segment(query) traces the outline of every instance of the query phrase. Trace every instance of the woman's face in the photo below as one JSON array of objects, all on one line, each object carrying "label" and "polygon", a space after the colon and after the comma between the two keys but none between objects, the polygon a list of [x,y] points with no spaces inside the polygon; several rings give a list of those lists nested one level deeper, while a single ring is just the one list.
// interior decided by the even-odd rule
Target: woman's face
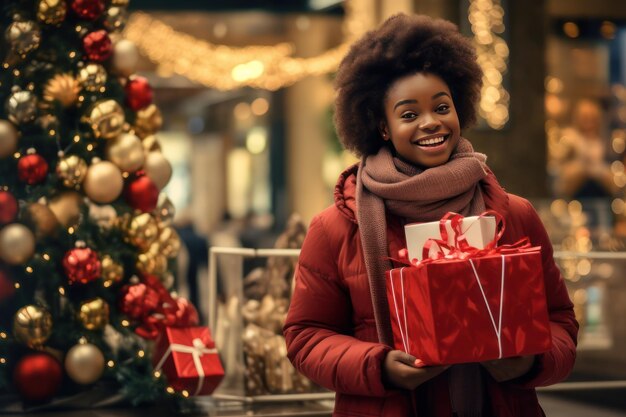
[{"label": "woman's face", "polygon": [[384,103],[384,107],[386,120],[381,123],[380,129],[384,140],[391,141],[397,153],[402,159],[424,168],[439,166],[447,162],[459,141],[460,135],[460,125],[448,85],[437,75],[426,73],[417,73],[397,79],[389,88]]}]

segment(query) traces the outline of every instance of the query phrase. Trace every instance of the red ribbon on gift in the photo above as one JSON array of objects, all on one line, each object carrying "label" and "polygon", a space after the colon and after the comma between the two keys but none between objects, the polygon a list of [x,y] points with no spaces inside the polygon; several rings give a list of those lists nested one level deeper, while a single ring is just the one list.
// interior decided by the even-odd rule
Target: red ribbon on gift
[{"label": "red ribbon on gift", "polygon": [[[496,233],[492,240],[483,248],[477,248],[470,245],[465,234],[462,230],[463,215],[453,212],[448,212],[440,219],[439,226],[441,239],[428,239],[422,250],[422,260],[413,259],[408,261],[407,257],[408,252],[405,248],[399,251],[399,259],[389,258],[392,260],[404,264],[419,267],[430,263],[451,260],[462,260],[502,254],[518,253],[533,250],[527,236],[512,244],[496,245],[505,232],[505,222],[503,216],[495,210],[486,210],[477,217],[493,216],[496,220]],[[446,224],[449,219],[454,236],[452,245],[448,244],[449,236]],[[433,255],[431,249],[436,249]]]}]

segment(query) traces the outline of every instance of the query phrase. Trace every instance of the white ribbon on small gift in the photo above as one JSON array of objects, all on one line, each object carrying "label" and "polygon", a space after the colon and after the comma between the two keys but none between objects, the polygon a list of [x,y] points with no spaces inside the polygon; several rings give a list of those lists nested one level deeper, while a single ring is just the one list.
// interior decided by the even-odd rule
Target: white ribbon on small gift
[{"label": "white ribbon on small gift", "polygon": [[[468,259],[473,271],[480,290],[491,321],[498,342],[499,354],[498,359],[501,359],[503,355],[502,348],[501,332],[502,324],[503,303],[505,271],[505,256],[501,254],[502,262],[500,296],[500,305],[498,323],[495,322],[494,316],[481,283],[479,276],[472,259]],[[392,270],[390,274],[390,281],[396,316],[403,346],[406,353],[410,353],[410,341],[408,333],[408,326],[406,312],[406,306],[403,281],[404,283],[403,270],[406,268],[402,267],[400,270],[400,279],[402,306],[401,307],[404,317],[404,327],[402,324],[397,302]]]},{"label": "white ribbon on small gift", "polygon": [[174,343],[169,345],[168,349],[165,352],[155,368],[155,371],[160,371],[165,362],[172,352],[181,353],[187,353],[191,354],[198,376],[198,382],[197,387],[193,395],[197,395],[201,392],[204,382],[205,375],[200,358],[205,354],[217,354],[217,348],[207,348],[203,341],[199,337],[192,340],[192,346]]}]

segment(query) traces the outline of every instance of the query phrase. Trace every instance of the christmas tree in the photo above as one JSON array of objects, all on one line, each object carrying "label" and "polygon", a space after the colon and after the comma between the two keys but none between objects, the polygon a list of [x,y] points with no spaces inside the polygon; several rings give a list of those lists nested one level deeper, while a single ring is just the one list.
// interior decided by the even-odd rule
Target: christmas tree
[{"label": "christmas tree", "polygon": [[0,393],[9,393],[29,405],[96,390],[110,389],[135,403],[152,401],[173,391],[159,371],[153,369],[150,345],[167,326],[182,327],[197,325],[199,315],[193,306],[170,291],[173,284],[172,264],[181,244],[171,224],[174,209],[162,190],[173,173],[154,135],[162,125],[161,114],[152,102],[152,90],[146,79],[134,74],[138,56],[135,46],[121,35],[127,14],[127,0],[3,0],[0,25],[5,35],[0,44],[0,102],[4,104],[0,109]]}]

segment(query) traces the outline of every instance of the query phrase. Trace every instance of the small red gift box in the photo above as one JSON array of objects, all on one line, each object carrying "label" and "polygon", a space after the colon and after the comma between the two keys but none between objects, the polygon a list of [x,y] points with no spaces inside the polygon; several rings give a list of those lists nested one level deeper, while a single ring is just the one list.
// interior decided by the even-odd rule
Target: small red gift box
[{"label": "small red gift box", "polygon": [[473,253],[459,252],[417,263],[417,266],[397,268],[387,272],[387,294],[395,347],[411,354],[429,365],[449,364],[486,361],[501,358],[542,353],[550,350],[552,342],[544,286],[541,252],[539,247],[530,248],[528,244],[496,248],[494,244],[483,250],[477,250]]},{"label": "small red gift box", "polygon": [[153,363],[156,371],[162,371],[173,388],[178,391],[186,390],[191,395],[210,395],[215,389],[224,377],[224,371],[217,353],[214,342],[211,337],[209,329],[205,327],[192,327],[180,328],[166,327],[157,343]]}]

